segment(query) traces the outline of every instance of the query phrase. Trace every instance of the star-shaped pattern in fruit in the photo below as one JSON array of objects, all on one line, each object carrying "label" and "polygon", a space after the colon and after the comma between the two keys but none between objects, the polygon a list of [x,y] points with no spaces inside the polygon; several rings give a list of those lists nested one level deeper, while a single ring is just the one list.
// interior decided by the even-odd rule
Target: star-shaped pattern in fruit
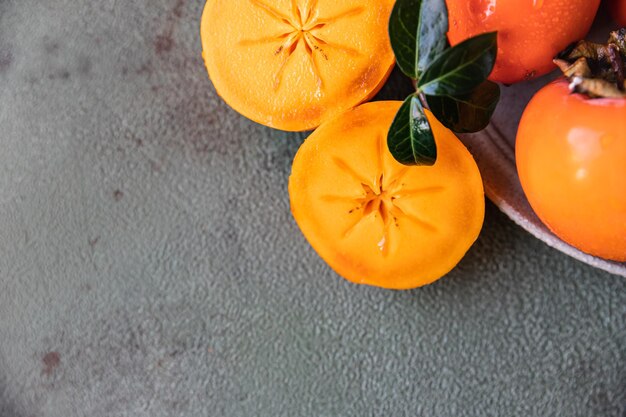
[{"label": "star-shaped pattern in fruit", "polygon": [[272,43],[278,44],[273,54],[281,61],[277,71],[274,75],[273,89],[277,90],[280,86],[285,68],[296,50],[301,44],[304,48],[319,90],[323,88],[323,82],[319,67],[318,58],[329,61],[329,50],[336,50],[353,55],[360,55],[357,50],[348,46],[340,45],[327,40],[319,33],[321,29],[341,19],[358,15],[364,12],[364,7],[355,7],[330,17],[323,17],[319,16],[318,0],[306,0],[302,3],[297,0],[291,0],[289,11],[282,11],[260,0],[249,0],[252,4],[261,9],[273,20],[280,33],[270,36],[254,39],[244,40],[239,43],[245,46]]},{"label": "star-shaped pattern in fruit", "polygon": [[[343,203],[350,202],[355,205],[348,213],[354,217],[353,221],[345,231],[342,237],[347,237],[364,219],[372,215],[380,218],[382,227],[380,240],[378,246],[383,256],[387,256],[389,252],[392,227],[398,227],[398,220],[405,219],[414,223],[427,232],[433,232],[437,230],[436,226],[421,218],[402,209],[398,203],[402,198],[433,195],[444,190],[444,186],[432,186],[412,188],[407,188],[403,180],[411,167],[405,167],[390,169],[386,165],[384,154],[386,143],[385,138],[381,135],[378,140],[379,148],[377,166],[378,174],[373,182],[364,177],[351,167],[349,163],[342,159],[335,157],[332,160],[344,173],[354,181],[360,182],[362,189],[361,195],[353,196],[328,195],[321,197],[326,201]],[[390,178],[384,178],[384,172],[391,173]]]}]

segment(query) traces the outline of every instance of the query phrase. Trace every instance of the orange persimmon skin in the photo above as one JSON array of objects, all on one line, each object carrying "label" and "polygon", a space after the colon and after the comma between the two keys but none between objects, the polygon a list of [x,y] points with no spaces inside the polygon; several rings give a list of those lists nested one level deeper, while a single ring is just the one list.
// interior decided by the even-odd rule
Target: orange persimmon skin
[{"label": "orange persimmon skin", "polygon": [[314,249],[337,273],[351,282],[393,289],[415,288],[435,281],[450,271],[461,259],[479,235],[484,218],[484,195],[481,177],[472,156],[452,132],[444,127],[427,111],[438,149],[438,158],[434,166],[404,166],[394,160],[387,147],[387,132],[402,102],[391,101],[367,103],[321,125],[303,144],[295,157],[289,182],[289,190],[292,213],[301,230]]},{"label": "orange persimmon skin", "polygon": [[609,0],[609,5],[612,17],[621,27],[626,27],[626,0]]},{"label": "orange persimmon skin", "polygon": [[498,31],[498,55],[490,80],[510,84],[544,75],[554,69],[553,58],[572,42],[584,38],[590,28],[601,0],[446,0],[449,11],[449,31],[448,36],[451,44],[455,45],[468,38],[485,32]]},{"label": "orange persimmon skin", "polygon": [[523,189],[532,207],[540,219],[558,236],[566,242],[589,254],[617,261],[626,261],[626,99],[590,99],[580,94],[569,94],[567,81],[560,79],[546,86],[536,94],[527,107],[520,122],[516,145],[517,168]]},{"label": "orange persimmon skin", "polygon": [[204,60],[210,77],[217,92],[231,107],[246,117],[266,126],[289,131],[312,130],[322,122],[373,97],[386,81],[395,62],[388,35],[387,27],[394,0],[207,0],[202,17],[201,34]]}]

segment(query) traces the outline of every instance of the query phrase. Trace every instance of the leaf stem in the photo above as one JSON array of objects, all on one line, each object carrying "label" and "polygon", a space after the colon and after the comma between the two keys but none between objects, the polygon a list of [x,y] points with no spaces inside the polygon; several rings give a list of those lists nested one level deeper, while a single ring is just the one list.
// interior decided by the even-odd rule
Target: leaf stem
[{"label": "leaf stem", "polygon": [[425,94],[418,88],[416,91],[416,93],[418,96],[423,108],[427,109],[431,110],[430,109],[427,102]]}]

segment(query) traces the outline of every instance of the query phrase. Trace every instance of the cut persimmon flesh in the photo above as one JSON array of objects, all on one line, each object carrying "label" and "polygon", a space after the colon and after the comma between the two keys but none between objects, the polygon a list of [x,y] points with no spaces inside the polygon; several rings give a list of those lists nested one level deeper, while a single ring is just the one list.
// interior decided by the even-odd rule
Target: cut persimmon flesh
[{"label": "cut persimmon flesh", "polygon": [[258,123],[283,130],[298,131],[313,129],[322,122],[371,98],[381,87],[392,69],[394,58],[387,30],[389,17],[395,0],[208,0],[202,17],[201,34],[204,59],[211,79],[219,95],[235,110]]},{"label": "cut persimmon flesh", "polygon": [[437,162],[432,166],[405,166],[395,161],[387,148],[387,132],[402,102],[374,102],[362,105],[320,126],[303,144],[295,157],[289,182],[289,191],[293,216],[307,239],[320,256],[340,275],[352,282],[394,289],[408,289],[431,283],[446,274],[459,262],[478,236],[484,220],[484,193],[481,177],[473,157],[456,137],[427,111],[438,149]]}]

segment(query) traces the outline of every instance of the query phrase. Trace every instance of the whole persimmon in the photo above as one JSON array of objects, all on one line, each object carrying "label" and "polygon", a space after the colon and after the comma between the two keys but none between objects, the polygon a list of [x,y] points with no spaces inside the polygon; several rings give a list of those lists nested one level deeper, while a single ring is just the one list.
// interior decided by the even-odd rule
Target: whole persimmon
[{"label": "whole persimmon", "polygon": [[438,156],[434,166],[405,166],[395,160],[387,148],[387,133],[402,103],[392,101],[363,104],[321,125],[303,144],[295,157],[289,182],[289,190],[292,213],[304,235],[321,257],[340,275],[352,282],[393,289],[408,289],[431,283],[449,272],[461,259],[476,239],[482,227],[484,216],[484,195],[482,181],[475,161],[461,142],[426,110],[437,146]]},{"label": "whole persimmon", "polygon": [[559,79],[540,90],[529,103],[520,122],[516,144],[516,155],[517,167],[521,183],[529,202],[540,219],[558,236],[566,242],[589,254],[617,261],[626,261],[626,98],[590,98],[582,94],[571,94],[567,79]]},{"label": "whole persimmon", "polygon": [[394,60],[387,29],[394,0],[207,0],[202,17],[201,34],[204,60],[210,77],[217,92],[231,107],[243,115],[266,126],[289,131],[312,130],[322,122],[371,98],[381,88],[391,71]]},{"label": "whole persimmon", "polygon": [[551,60],[571,42],[583,38],[589,30],[599,7],[600,0],[446,0],[449,12],[449,30],[448,37],[451,44],[455,45],[468,38],[485,32],[498,31],[498,54],[495,66],[490,76],[492,81],[510,84],[544,75],[555,68]]}]

